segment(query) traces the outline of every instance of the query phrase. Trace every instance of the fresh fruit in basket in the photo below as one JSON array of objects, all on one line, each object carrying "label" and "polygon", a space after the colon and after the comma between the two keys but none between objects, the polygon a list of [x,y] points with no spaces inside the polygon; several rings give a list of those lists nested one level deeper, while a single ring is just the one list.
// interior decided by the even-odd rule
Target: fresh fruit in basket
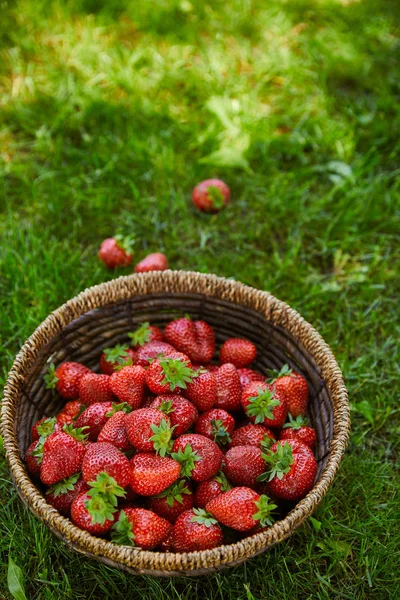
[{"label": "fresh fruit in basket", "polygon": [[269,371],[270,376],[269,383],[272,383],[277,391],[285,400],[288,406],[288,410],[293,417],[306,414],[308,399],[308,385],[306,379],[300,374],[294,372],[286,363],[280,371],[275,370]]}]

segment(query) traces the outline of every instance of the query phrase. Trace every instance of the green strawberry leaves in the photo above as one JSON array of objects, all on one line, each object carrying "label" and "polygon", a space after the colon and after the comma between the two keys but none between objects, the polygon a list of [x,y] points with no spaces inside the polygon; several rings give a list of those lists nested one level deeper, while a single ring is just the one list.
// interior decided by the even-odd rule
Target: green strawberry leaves
[{"label": "green strawberry leaves", "polygon": [[122,235],[121,233],[117,233],[114,237],[115,241],[116,241],[118,246],[122,249],[128,254],[133,255],[134,251],[135,240],[133,236],[132,235],[126,236]]},{"label": "green strawberry leaves", "polygon": [[169,423],[164,418],[158,426],[154,424],[150,425],[152,432],[153,430],[154,435],[149,438],[149,441],[152,441],[154,449],[160,456],[165,457],[167,453],[171,452],[173,444],[172,438],[172,434],[175,427],[171,427]]},{"label": "green strawberry leaves", "polygon": [[278,443],[275,451],[269,450],[262,454],[262,457],[267,464],[267,470],[256,479],[260,482],[270,481],[276,477],[281,480],[285,474],[289,472],[294,461],[292,446],[286,442],[283,444]]},{"label": "green strawberry leaves", "polygon": [[150,323],[148,322],[143,322],[134,332],[127,334],[131,340],[131,346],[142,346],[146,343],[150,341],[151,334]]},{"label": "green strawberry leaves", "polygon": [[58,381],[59,380],[55,372],[56,371],[54,363],[50,363],[48,371],[44,376],[44,380],[46,385],[46,389],[53,389],[55,388]]},{"label": "green strawberry leaves", "polygon": [[135,538],[132,527],[132,524],[129,520],[124,510],[121,510],[118,521],[115,522],[111,529],[111,538],[113,542],[120,545],[129,546],[135,546],[134,540]]},{"label": "green strawberry leaves", "polygon": [[167,415],[173,412],[174,412],[173,403],[171,400],[163,400],[160,405],[157,409]]},{"label": "green strawberry leaves", "polygon": [[126,366],[126,362],[130,360],[131,358],[128,352],[128,345],[121,345],[119,344],[112,348],[107,348],[103,350],[107,362],[114,364]]},{"label": "green strawberry leaves", "polygon": [[52,485],[47,489],[46,494],[53,494],[54,498],[69,491],[73,491],[75,486],[81,475],[81,473],[79,472],[75,474],[56,483]]},{"label": "green strawberry leaves", "polygon": [[63,431],[68,434],[74,438],[78,441],[84,441],[88,438],[88,433],[84,433],[84,431],[90,429],[89,426],[85,426],[81,428],[75,428],[73,424],[65,424],[63,427]]},{"label": "green strawberry leaves", "polygon": [[112,506],[104,499],[100,496],[97,495],[85,501],[85,506],[91,516],[91,521],[93,525],[96,524],[104,525],[107,520],[112,520],[117,509]]},{"label": "green strawberry leaves", "polygon": [[209,527],[218,523],[217,521],[211,514],[207,513],[205,509],[199,508],[194,508],[193,511],[196,514],[189,520],[192,522],[197,522],[197,523],[205,525],[207,527]]},{"label": "green strawberry leaves", "polygon": [[255,424],[263,423],[267,419],[274,419],[273,409],[280,405],[280,401],[276,399],[273,391],[268,389],[263,390],[262,388],[258,388],[258,394],[248,399],[250,403],[246,408],[246,412],[248,416],[255,417]]},{"label": "green strawberry leaves", "polygon": [[253,515],[253,519],[259,522],[262,527],[273,524],[274,519],[271,514],[278,506],[270,501],[270,498],[266,495],[261,495],[259,500],[255,502],[258,512]]},{"label": "green strawberry leaves", "polygon": [[47,438],[50,434],[54,432],[54,430],[56,422],[56,417],[50,417],[52,418],[48,418],[39,425],[37,426],[37,430],[39,434],[40,438],[41,437]]},{"label": "green strawberry leaves", "polygon": [[165,490],[159,494],[154,497],[157,498],[166,498],[168,506],[172,507],[175,502],[183,503],[183,494],[191,495],[191,492],[187,485],[186,481],[182,480],[176,482],[170,486]]},{"label": "green strawberry leaves", "polygon": [[124,412],[128,414],[132,411],[132,407],[127,403],[125,402],[121,402],[123,403],[112,403],[112,409],[108,412],[106,413],[106,417],[110,417],[114,415],[115,413],[120,412]]},{"label": "green strawberry leaves", "polygon": [[88,483],[91,488],[87,493],[90,499],[86,501],[85,505],[92,518],[92,524],[98,523],[102,526],[107,519],[113,519],[113,515],[118,509],[118,498],[125,498],[125,490],[117,484],[116,480],[104,471],[97,475],[96,480]]},{"label": "green strawberry leaves", "polygon": [[195,466],[195,462],[201,460],[201,458],[192,448],[189,443],[182,452],[181,448],[178,452],[170,454],[172,458],[181,464],[181,477],[190,477],[193,470]]},{"label": "green strawberry leaves", "polygon": [[229,433],[221,420],[214,420],[214,418],[211,422],[211,432],[213,436],[216,443],[223,445],[229,444],[231,441],[231,437]]},{"label": "green strawberry leaves", "polygon": [[308,426],[309,422],[308,421],[305,417],[300,414],[294,419],[292,415],[289,412],[288,416],[289,418],[289,422],[284,424],[282,428],[289,428],[297,430],[304,426]]},{"label": "green strawberry leaves", "polygon": [[219,471],[215,477],[215,481],[220,484],[221,488],[221,491],[224,492],[228,491],[233,488],[232,487],[232,486],[222,471]]},{"label": "green strawberry leaves", "polygon": [[221,190],[215,186],[208,186],[207,189],[207,194],[210,200],[210,203],[214,209],[221,209],[225,206],[224,198],[223,194]]},{"label": "green strawberry leaves", "polygon": [[187,383],[191,383],[195,374],[194,370],[187,366],[187,363],[180,360],[166,357],[158,359],[163,372],[164,378],[160,383],[163,385],[169,384],[170,390],[173,391],[178,387],[186,390]]},{"label": "green strawberry leaves", "polygon": [[269,379],[266,381],[271,384],[273,383],[278,379],[284,376],[288,376],[292,374],[293,370],[290,368],[288,364],[284,364],[280,370],[274,369],[269,369],[268,368],[267,373],[269,375]]}]

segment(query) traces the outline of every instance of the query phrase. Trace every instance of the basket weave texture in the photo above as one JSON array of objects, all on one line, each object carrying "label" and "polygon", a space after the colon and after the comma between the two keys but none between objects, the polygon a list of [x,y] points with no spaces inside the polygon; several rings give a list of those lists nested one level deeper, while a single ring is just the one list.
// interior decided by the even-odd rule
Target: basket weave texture
[{"label": "basket weave texture", "polygon": [[[318,333],[294,310],[268,293],[217,276],[183,271],[163,271],[122,277],[86,290],[49,315],[25,343],[17,356],[10,372],[4,392],[1,421],[6,454],[17,491],[30,510],[70,547],[107,564],[137,574],[149,574],[159,576],[206,574],[224,567],[238,564],[266,550],[289,536],[314,510],[324,496],[333,480],[347,443],[350,425],[348,398],[342,375],[332,352]],[[254,367],[264,373],[269,368],[279,368],[286,363],[307,377],[310,392],[309,417],[317,433],[316,455],[318,470],[313,489],[280,520],[267,530],[232,544],[205,551],[177,554],[153,552],[116,545],[79,529],[46,502],[45,497],[32,481],[23,462],[24,454],[30,443],[31,425],[41,417],[53,415],[62,408],[64,400],[44,387],[43,376],[51,359],[57,365],[66,360],[81,362],[96,371],[101,349],[129,341],[127,334],[145,320],[161,326],[186,313],[197,319],[203,319],[215,328],[217,348],[229,337],[245,337],[256,343],[258,354]]]}]

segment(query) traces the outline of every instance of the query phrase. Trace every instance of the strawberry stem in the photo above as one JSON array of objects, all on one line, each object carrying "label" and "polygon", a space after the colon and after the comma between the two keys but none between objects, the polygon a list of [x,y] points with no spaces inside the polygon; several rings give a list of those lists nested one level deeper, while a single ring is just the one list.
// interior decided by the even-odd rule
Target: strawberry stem
[{"label": "strawberry stem", "polygon": [[214,420],[214,418],[211,422],[211,432],[213,436],[216,443],[223,445],[229,444],[231,441],[231,437],[229,433],[221,420]]},{"label": "strawberry stem", "polygon": [[41,437],[47,438],[50,434],[54,432],[54,430],[56,422],[56,417],[51,417],[53,418],[48,418],[39,425],[37,426],[37,430],[39,434],[40,438]]},{"label": "strawberry stem", "polygon": [[104,348],[103,352],[108,363],[113,363],[124,364],[130,359],[130,355],[127,351],[128,349],[128,345],[119,345],[119,344],[112,348]]},{"label": "strawberry stem", "polygon": [[290,368],[288,364],[286,364],[282,366],[280,370],[274,369],[268,369],[267,372],[268,376],[269,374],[269,379],[266,381],[271,384],[273,383],[278,379],[284,376],[288,376],[292,374],[293,372],[294,371]]},{"label": "strawberry stem", "polygon": [[215,481],[219,483],[221,487],[221,491],[224,492],[229,491],[232,487],[230,483],[223,472],[219,471],[215,477]]},{"label": "strawberry stem", "polygon": [[52,494],[56,497],[61,494],[64,494],[70,491],[74,490],[75,485],[79,479],[82,474],[79,472],[52,485],[46,490],[46,494]]},{"label": "strawberry stem", "polygon": [[86,493],[93,498],[100,497],[107,504],[112,507],[116,507],[118,504],[118,497],[124,498],[126,494],[124,489],[118,485],[116,480],[106,472],[102,471],[97,475],[96,480],[88,483],[91,489]]},{"label": "strawberry stem", "polygon": [[153,446],[155,451],[160,455],[164,457],[166,454],[171,452],[172,447],[173,443],[172,438],[172,434],[175,427],[170,427],[170,424],[165,419],[161,419],[160,425],[151,424],[150,426],[152,431],[153,431],[154,435],[149,438],[149,441],[153,442]]},{"label": "strawberry stem", "polygon": [[276,477],[280,480],[289,472],[294,462],[292,447],[287,441],[284,444],[278,443],[275,451],[269,450],[262,454],[262,457],[267,464],[266,471],[257,478],[258,482],[270,481]]},{"label": "strawberry stem", "polygon": [[121,510],[118,521],[116,521],[112,527],[111,532],[111,538],[113,542],[119,545],[131,546],[135,546],[134,540],[135,538],[132,527],[132,524],[129,520],[124,510]]},{"label": "strawberry stem", "polygon": [[144,322],[133,332],[127,334],[131,340],[131,346],[142,346],[146,343],[150,341],[151,332],[150,327],[150,322]]},{"label": "strawberry stem", "polygon": [[194,508],[193,511],[195,514],[191,519],[190,518],[191,522],[196,522],[204,525],[207,527],[211,527],[211,525],[217,524],[217,520],[210,514],[204,509],[200,508]]},{"label": "strawberry stem", "polygon": [[53,389],[55,388],[58,381],[59,380],[55,372],[56,371],[54,363],[50,363],[48,371],[44,376],[44,380],[46,384],[46,389]]},{"label": "strawberry stem", "polygon": [[207,191],[211,206],[216,209],[219,209],[224,207],[224,198],[223,194],[221,190],[215,186],[208,186]]},{"label": "strawberry stem", "polygon": [[258,395],[249,398],[250,403],[246,408],[246,412],[248,416],[255,416],[255,424],[262,423],[267,419],[274,419],[273,410],[274,408],[280,405],[280,401],[276,398],[273,390],[258,388]]},{"label": "strawberry stem", "polygon": [[201,458],[192,448],[189,443],[182,452],[181,448],[177,453],[172,453],[171,456],[172,458],[181,464],[181,477],[190,477],[193,470],[195,466],[195,462],[200,460]]},{"label": "strawberry stem", "polygon": [[187,366],[187,362],[177,359],[164,357],[158,360],[163,372],[164,378],[161,382],[162,385],[169,385],[171,391],[174,391],[177,387],[186,389],[187,383],[191,383],[195,375],[195,371]]},{"label": "strawberry stem", "polygon": [[271,514],[277,507],[277,505],[273,503],[270,503],[270,498],[266,495],[261,495],[259,500],[255,502],[258,512],[253,515],[253,519],[260,522],[259,523],[261,526],[272,525],[274,520]]},{"label": "strawberry stem", "polygon": [[63,431],[79,441],[84,441],[88,438],[88,433],[84,433],[84,430],[86,430],[90,429],[89,426],[85,426],[81,428],[74,428],[74,424],[65,424],[63,427]]},{"label": "strawberry stem", "polygon": [[97,523],[103,525],[106,520],[112,520],[117,509],[111,505],[101,496],[97,495],[85,501],[85,506],[91,516],[91,520],[93,525]]},{"label": "strawberry stem", "polygon": [[183,503],[183,499],[182,494],[191,494],[191,490],[187,487],[187,483],[185,480],[181,480],[176,482],[170,486],[165,490],[159,494],[154,497],[157,498],[166,498],[166,502],[171,508],[175,502]]},{"label": "strawberry stem", "polygon": [[114,415],[115,413],[120,412],[124,412],[128,414],[132,411],[132,407],[128,404],[125,402],[121,402],[123,403],[112,403],[112,409],[108,412],[106,413],[106,417],[110,417]]},{"label": "strawberry stem", "polygon": [[304,416],[300,414],[294,419],[292,415],[289,412],[288,416],[289,418],[289,422],[284,424],[282,428],[289,428],[297,430],[304,426],[308,426],[308,420]]},{"label": "strawberry stem", "polygon": [[134,251],[135,240],[133,236],[131,235],[125,236],[120,233],[117,233],[114,237],[115,241],[116,241],[118,246],[122,249],[128,254],[133,255]]}]

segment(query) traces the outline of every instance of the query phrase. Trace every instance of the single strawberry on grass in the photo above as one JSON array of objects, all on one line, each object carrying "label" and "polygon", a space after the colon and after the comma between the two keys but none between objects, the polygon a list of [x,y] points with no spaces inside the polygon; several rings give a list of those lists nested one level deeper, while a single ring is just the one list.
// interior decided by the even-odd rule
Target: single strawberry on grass
[{"label": "single strawberry on grass", "polygon": [[182,478],[174,483],[162,492],[151,498],[148,501],[147,507],[162,517],[173,523],[175,522],[181,513],[192,508],[194,500],[194,495],[191,487],[188,481]]},{"label": "single strawberry on grass", "polygon": [[254,487],[257,485],[258,477],[264,473],[266,466],[263,458],[261,449],[254,446],[235,446],[225,454],[223,471],[228,479],[234,484],[240,486]]},{"label": "single strawberry on grass", "polygon": [[213,178],[202,181],[192,190],[192,201],[196,208],[203,212],[212,213],[218,212],[224,208],[229,203],[231,194],[229,188],[225,182],[219,179]]},{"label": "single strawberry on grass", "polygon": [[241,402],[242,390],[238,373],[234,365],[229,363],[226,363],[220,367],[215,373],[217,392],[216,400],[214,404],[214,408],[221,408],[229,412],[232,411],[237,411],[241,409]]},{"label": "single strawberry on grass", "polygon": [[150,405],[150,408],[156,409],[169,416],[171,427],[174,428],[172,436],[173,438],[177,438],[193,425],[196,421],[198,417],[198,412],[195,406],[188,400],[177,395],[160,395],[155,398]]},{"label": "single strawberry on grass", "polygon": [[138,263],[136,265],[134,269],[136,273],[140,273],[152,271],[163,271],[168,269],[168,260],[165,254],[159,252],[155,252],[148,255]]},{"label": "single strawberry on grass", "polygon": [[156,326],[152,325],[148,322],[144,322],[133,332],[129,333],[128,335],[131,341],[132,348],[136,351],[147,343],[152,342],[163,341],[163,334],[161,330]]},{"label": "single strawberry on grass", "polygon": [[172,450],[171,456],[182,465],[181,477],[191,477],[194,481],[199,482],[212,478],[220,469],[222,464],[223,455],[220,449],[216,443],[208,438],[198,434],[184,434],[175,440]]},{"label": "single strawberry on grass", "polygon": [[123,508],[119,514],[119,518],[114,525],[112,529],[111,536],[112,541],[117,544],[127,546],[136,546],[146,550],[151,550],[162,543],[170,534],[172,530],[172,525],[167,521],[153,512],[143,508]]},{"label": "single strawberry on grass", "polygon": [[114,396],[110,387],[110,376],[105,374],[100,374],[90,373],[85,375],[80,379],[79,386],[79,397],[84,404],[88,406],[95,403],[102,402],[109,402],[114,400]]},{"label": "single strawberry on grass", "polygon": [[136,362],[136,353],[133,349],[128,347],[128,345],[119,345],[119,344],[112,348],[106,348],[103,352],[100,359],[100,368],[103,374],[112,375],[116,369],[125,366],[130,366]]},{"label": "single strawberry on grass", "polygon": [[183,353],[189,357],[191,361],[202,363],[206,363],[210,362],[213,356],[215,347],[215,338],[213,328],[204,321],[193,321],[188,317],[184,317],[170,322],[166,327],[164,333],[165,340],[177,349],[178,351]]},{"label": "single strawberry on grass", "polygon": [[245,425],[235,430],[232,435],[232,440],[230,444],[230,448],[237,446],[254,446],[260,448],[263,446],[266,447],[270,446],[275,440],[275,435],[266,427],[263,424],[252,424]]},{"label": "single strawberry on grass", "polygon": [[248,340],[240,338],[230,338],[224,342],[220,350],[220,364],[231,363],[237,368],[245,368],[255,360],[257,353],[256,346]]},{"label": "single strawberry on grass", "polygon": [[211,439],[221,446],[225,446],[229,444],[235,427],[235,421],[233,417],[223,409],[212,409],[202,414],[201,414],[196,423],[195,432]]},{"label": "single strawberry on grass", "polygon": [[197,488],[195,494],[195,505],[201,508],[205,508],[205,507],[210,500],[227,491],[233,487],[231,485],[222,471],[217,473],[214,477],[210,479],[200,483]]},{"label": "single strawberry on grass", "polygon": [[280,440],[289,439],[294,439],[299,441],[305,444],[311,448],[315,447],[316,441],[316,434],[315,430],[308,425],[308,420],[301,415],[298,415],[295,420],[290,413],[289,416],[289,422],[284,424],[280,434]]},{"label": "single strawberry on grass", "polygon": [[146,383],[151,392],[158,395],[161,394],[176,393],[180,390],[185,389],[188,383],[192,381],[194,374],[189,358],[185,355],[179,352],[171,352],[168,357],[157,358],[153,360],[147,370],[146,377]]},{"label": "single strawberry on grass", "polygon": [[184,511],[178,518],[174,526],[173,533],[173,547],[176,552],[191,552],[211,549],[221,545],[223,541],[223,533],[216,519],[214,518],[203,509],[199,508]]},{"label": "single strawberry on grass", "polygon": [[254,528],[258,525],[264,526],[273,524],[273,520],[271,513],[278,507],[271,502],[267,495],[260,495],[253,490],[244,486],[233,488],[226,492],[209,501],[206,506],[206,511],[211,514],[221,523],[237,531],[248,531]]},{"label": "single strawberry on grass", "polygon": [[269,371],[270,378],[269,383],[273,384],[280,396],[285,399],[288,407],[288,410],[293,417],[297,417],[299,415],[305,416],[308,402],[308,385],[306,380],[301,374],[294,372],[286,363],[280,371],[275,370]]},{"label": "single strawberry on grass", "polygon": [[134,447],[141,452],[158,452],[162,457],[171,450],[172,444],[172,430],[168,416],[156,409],[150,408],[141,408],[130,413],[127,418],[125,424],[129,440]]},{"label": "single strawberry on grass", "polygon": [[133,491],[142,496],[153,496],[162,492],[171,485],[179,478],[181,470],[180,464],[172,458],[165,457],[150,453],[142,453],[134,456],[131,461],[130,465],[131,469],[130,474],[130,485]]},{"label": "single strawberry on grass", "polygon": [[61,396],[68,399],[75,399],[79,397],[79,383],[83,376],[91,372],[86,366],[75,362],[66,362],[59,365],[56,369],[53,363],[50,364],[47,374],[44,377],[47,389],[56,389]]},{"label": "single strawberry on grass", "polygon": [[113,237],[105,239],[102,243],[98,252],[98,256],[107,268],[112,269],[119,267],[127,267],[132,263],[133,257],[133,249],[134,239],[130,236],[117,235]]},{"label": "single strawberry on grass", "polygon": [[121,402],[125,402],[134,409],[138,409],[142,404],[144,397],[145,389],[146,371],[142,366],[136,365],[134,366],[125,366],[115,372],[111,375],[109,384],[112,392]]},{"label": "single strawberry on grass", "polygon": [[77,496],[83,492],[86,492],[90,489],[88,485],[82,477],[81,473],[76,473],[68,478],[64,479],[49,487],[46,491],[46,500],[63,515],[69,516],[71,512],[71,507],[74,500]]},{"label": "single strawberry on grass", "polygon": [[43,447],[43,458],[40,467],[40,479],[46,485],[51,485],[63,479],[67,478],[81,470],[82,465],[87,448],[85,442],[87,436],[82,429],[75,429],[71,426],[65,426],[63,431],[56,431],[48,436],[45,441]]},{"label": "single strawberry on grass", "polygon": [[286,401],[281,396],[272,385],[265,383],[253,382],[246,387],[242,394],[241,402],[246,414],[250,420],[256,424],[262,424],[274,428],[279,428],[283,426],[288,412]]},{"label": "single strawberry on grass", "polygon": [[204,372],[202,369],[194,373],[192,381],[187,384],[185,395],[197,408],[200,411],[208,411],[214,406],[217,396],[217,384],[215,374],[212,372]]}]

